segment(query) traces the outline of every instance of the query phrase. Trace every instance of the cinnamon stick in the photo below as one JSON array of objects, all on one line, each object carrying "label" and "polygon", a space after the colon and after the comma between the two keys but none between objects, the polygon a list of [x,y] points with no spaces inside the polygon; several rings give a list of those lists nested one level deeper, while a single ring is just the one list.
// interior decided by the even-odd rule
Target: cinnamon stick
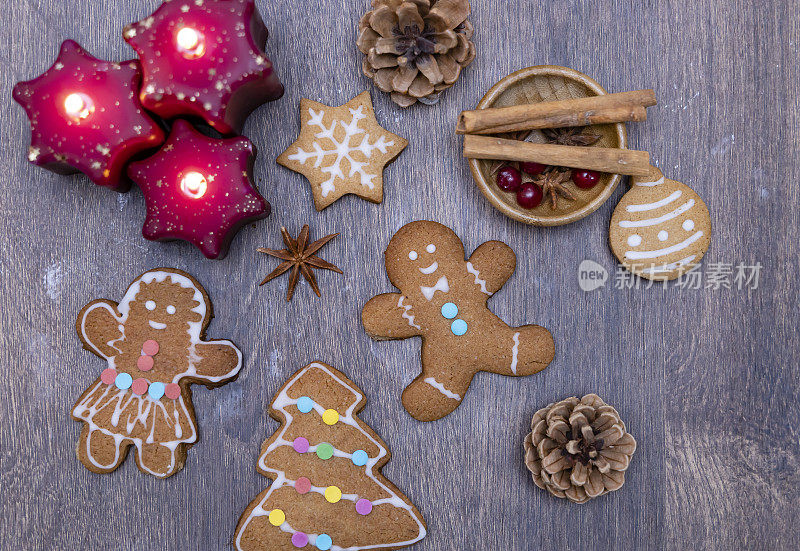
[{"label": "cinnamon stick", "polygon": [[637,176],[644,176],[650,173],[649,152],[612,148],[551,145],[553,144],[540,144],[494,137],[467,135],[464,138],[463,156],[467,158],[535,162],[548,165],[587,169],[603,172]]},{"label": "cinnamon stick", "polygon": [[575,126],[646,120],[645,108],[657,104],[653,90],[641,90],[636,91],[530,104],[525,104],[506,107],[462,111],[455,131],[460,134],[493,134],[535,129]]}]

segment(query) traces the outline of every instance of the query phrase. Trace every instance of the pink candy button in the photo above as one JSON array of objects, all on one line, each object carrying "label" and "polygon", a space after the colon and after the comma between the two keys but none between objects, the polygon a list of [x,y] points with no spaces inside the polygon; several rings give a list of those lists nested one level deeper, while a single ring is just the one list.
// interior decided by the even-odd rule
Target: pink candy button
[{"label": "pink candy button", "polygon": [[293,447],[296,452],[301,453],[306,453],[309,448],[309,443],[307,439],[303,437],[297,437],[293,442]]},{"label": "pink candy button", "polygon": [[151,339],[144,342],[142,346],[142,351],[144,355],[153,356],[157,354],[159,350],[159,345],[157,341]]},{"label": "pink candy button", "polygon": [[305,533],[301,532],[297,532],[292,535],[291,541],[294,546],[298,548],[305,547],[308,543],[308,537]]},{"label": "pink candy button", "polygon": [[112,368],[107,368],[101,372],[101,380],[104,384],[109,385],[114,384],[117,375],[117,371]]},{"label": "pink candy button", "polygon": [[311,482],[308,478],[304,477],[299,477],[296,481],[294,486],[296,491],[301,494],[305,494],[309,492],[311,487]]},{"label": "pink candy button", "polygon": [[131,387],[133,392],[138,395],[142,395],[146,393],[148,389],[149,385],[149,381],[143,378],[139,378],[134,380]]},{"label": "pink candy button", "polygon": [[166,384],[165,391],[165,395],[170,399],[175,400],[179,398],[181,393],[181,389],[179,385],[174,383]]},{"label": "pink candy button", "polygon": [[137,368],[142,371],[148,371],[152,369],[154,365],[154,359],[150,356],[143,355],[138,358],[137,363]]},{"label": "pink candy button", "polygon": [[356,506],[356,510],[359,514],[363,515],[367,515],[373,510],[373,506],[370,500],[362,498],[357,501]]}]

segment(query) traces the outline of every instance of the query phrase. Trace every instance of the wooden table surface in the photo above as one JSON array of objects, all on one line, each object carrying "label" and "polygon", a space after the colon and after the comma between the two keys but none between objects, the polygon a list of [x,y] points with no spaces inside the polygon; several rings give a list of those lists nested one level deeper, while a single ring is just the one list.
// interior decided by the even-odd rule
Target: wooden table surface
[{"label": "wooden table surface", "polygon": [[[3,6],[0,53],[2,126],[0,187],[0,494],[0,549],[229,549],[238,515],[269,480],[254,471],[261,442],[279,426],[265,412],[272,395],[292,372],[316,358],[340,368],[365,390],[369,400],[361,417],[386,440],[395,456],[383,471],[415,502],[427,520],[430,535],[414,549],[796,549],[800,476],[798,236],[800,25],[794,0],[473,1],[477,58],[438,105],[399,109],[361,75],[355,28],[368,0],[256,1],[271,32],[267,49],[287,90],[283,99],[256,110],[244,129],[260,150],[255,170],[260,189],[274,207],[272,216],[241,231],[224,261],[208,261],[187,243],[149,243],[140,236],[145,204],[138,189],[122,196],[94,186],[83,176],[56,176],[26,162],[29,129],[23,110],[10,99],[13,82],[32,78],[51,66],[62,40],[73,37],[97,56],[118,61],[134,56],[120,36],[124,24],[141,19],[157,7],[157,0],[12,0]],[[536,228],[513,222],[494,209],[475,187],[453,131],[458,111],[473,106],[494,82],[516,69],[539,64],[565,65],[587,73],[613,92],[654,87],[659,101],[646,122],[629,127],[630,147],[647,150],[668,176],[694,186],[711,208],[715,234],[703,268],[707,275],[715,263],[763,265],[757,288],[616,288],[616,264],[607,245],[608,222],[624,186],[594,215],[561,228]],[[165,481],[141,474],[130,457],[113,475],[90,474],[76,459],[74,448],[81,426],[68,417],[72,403],[105,366],[82,348],[72,325],[81,306],[95,298],[120,299],[130,281],[143,271],[160,266],[181,268],[196,276],[212,295],[216,314],[208,334],[235,340],[246,356],[240,379],[212,392],[198,386],[193,396],[202,438],[189,452],[185,470]],[[392,290],[383,268],[382,251],[397,228],[417,218],[447,223],[463,238],[468,253],[487,239],[505,240],[518,254],[517,272],[489,305],[510,324],[538,323],[552,330],[558,352],[547,370],[526,380],[479,374],[460,409],[441,421],[422,425],[400,406],[400,392],[419,372],[419,340],[373,343],[360,326],[359,310],[372,295]],[[523,463],[522,444],[533,412],[554,400],[595,391],[618,408],[639,445],[622,490],[580,506],[556,499],[534,486]],[[306,180],[273,161],[297,137],[301,96],[338,106],[366,89],[372,91],[378,119],[388,129],[409,139],[410,145],[385,173],[385,201],[377,206],[350,196],[317,214]],[[295,234],[307,222],[313,236],[342,232],[323,252],[346,274],[320,273],[321,300],[303,283],[291,303],[284,302],[285,278],[259,288],[258,283],[277,263],[254,249],[279,245],[282,224]],[[586,258],[599,262],[612,276],[605,287],[586,294],[578,287],[578,264]]]}]

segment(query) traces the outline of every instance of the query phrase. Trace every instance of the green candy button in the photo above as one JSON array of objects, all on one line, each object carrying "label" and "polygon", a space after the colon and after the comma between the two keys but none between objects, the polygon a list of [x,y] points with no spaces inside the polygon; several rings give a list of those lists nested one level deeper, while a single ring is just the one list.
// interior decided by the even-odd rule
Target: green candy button
[{"label": "green candy button", "polygon": [[322,443],[317,446],[316,451],[317,456],[321,459],[325,460],[330,459],[333,455],[333,448],[330,444],[326,443]]}]

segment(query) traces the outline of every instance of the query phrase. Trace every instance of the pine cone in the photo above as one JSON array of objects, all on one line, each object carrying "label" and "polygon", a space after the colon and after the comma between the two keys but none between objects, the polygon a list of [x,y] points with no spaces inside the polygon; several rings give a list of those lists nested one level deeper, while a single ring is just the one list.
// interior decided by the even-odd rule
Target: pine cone
[{"label": "pine cone", "polygon": [[407,107],[418,101],[429,104],[437,103],[440,92],[455,84],[462,69],[471,63],[475,57],[475,45],[470,40],[474,30],[472,25],[467,19],[471,9],[469,0],[372,0],[373,9],[365,14],[359,22],[358,48],[365,56],[362,66],[364,74],[373,80],[380,90],[391,93],[391,99],[400,106]]},{"label": "pine cone", "polygon": [[532,432],[526,436],[524,443],[526,465],[531,472],[534,483],[557,497],[566,498],[577,503],[584,503],[590,499],[618,489],[624,484],[624,474],[636,449],[636,441],[626,430],[618,412],[595,394],[589,394],[580,399],[572,397],[546,407],[536,412],[531,422]]}]

